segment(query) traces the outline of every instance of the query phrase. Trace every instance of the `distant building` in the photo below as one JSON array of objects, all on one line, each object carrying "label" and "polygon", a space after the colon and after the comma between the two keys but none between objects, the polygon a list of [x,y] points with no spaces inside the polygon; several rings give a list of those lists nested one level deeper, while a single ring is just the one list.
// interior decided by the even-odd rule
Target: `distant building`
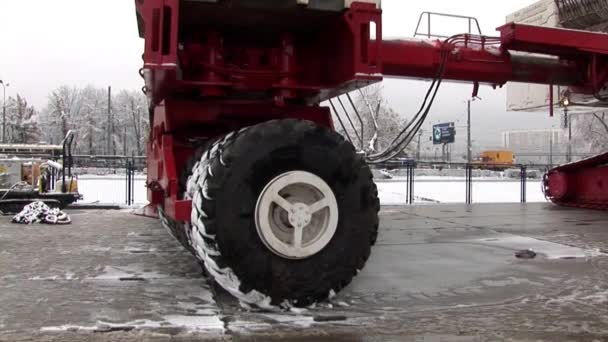
[{"label": "distant building", "polygon": [[563,163],[565,159],[565,153],[567,149],[568,140],[563,130],[559,129],[542,129],[540,130],[526,130],[508,131],[502,133],[503,148],[514,152],[518,163],[551,164]]},{"label": "distant building", "polygon": [[503,132],[502,135],[503,147],[510,150],[526,152],[549,152],[552,144],[555,150],[561,150],[561,147],[567,143],[567,138],[562,129],[541,129],[539,130],[519,130]]}]

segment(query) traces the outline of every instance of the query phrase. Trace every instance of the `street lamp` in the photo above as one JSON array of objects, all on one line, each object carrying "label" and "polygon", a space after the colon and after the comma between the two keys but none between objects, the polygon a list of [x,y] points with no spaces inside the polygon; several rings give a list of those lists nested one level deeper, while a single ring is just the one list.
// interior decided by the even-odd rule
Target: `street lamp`
[{"label": "street lamp", "polygon": [[3,103],[2,124],[2,143],[6,143],[6,87],[10,86],[10,84],[6,83],[2,80],[0,80],[0,85],[2,85],[3,89]]}]

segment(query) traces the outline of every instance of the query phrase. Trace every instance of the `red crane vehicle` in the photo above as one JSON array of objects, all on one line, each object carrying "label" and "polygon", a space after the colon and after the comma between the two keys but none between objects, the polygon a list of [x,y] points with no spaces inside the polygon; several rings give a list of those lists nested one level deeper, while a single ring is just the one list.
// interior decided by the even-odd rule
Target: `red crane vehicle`
[{"label": "red crane vehicle", "polygon": [[[140,72],[146,84],[143,90],[150,98],[152,127],[148,147],[148,196],[150,203],[146,214],[159,216],[171,233],[200,260],[215,281],[242,301],[254,305],[306,305],[326,298],[346,286],[365,264],[378,234],[379,197],[368,164],[386,161],[397,155],[421,127],[443,80],[472,82],[475,96],[480,83],[500,87],[509,82],[523,82],[570,87],[572,93],[601,96],[608,80],[608,34],[509,23],[498,28],[499,37],[463,34],[440,40],[422,39],[383,40],[381,0],[283,0],[136,0],[140,36],[145,39],[144,65]],[[428,79],[433,81],[418,113],[386,151],[362,154],[334,130],[330,109],[320,103],[380,81],[385,77]],[[550,171],[545,182],[546,196],[561,204],[607,208],[608,202],[608,155]]]}]

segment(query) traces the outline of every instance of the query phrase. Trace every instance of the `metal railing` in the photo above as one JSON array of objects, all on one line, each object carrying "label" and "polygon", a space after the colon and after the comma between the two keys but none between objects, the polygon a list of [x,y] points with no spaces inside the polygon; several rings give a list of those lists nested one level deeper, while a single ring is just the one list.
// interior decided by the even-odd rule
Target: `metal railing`
[{"label": "metal railing", "polygon": [[[464,171],[465,199],[465,204],[474,204],[474,196],[473,185],[475,182],[474,172],[477,170],[481,171],[512,172],[519,172],[516,178],[509,178],[519,181],[520,203],[527,203],[528,182],[531,178],[542,182],[542,175],[552,168],[552,165],[542,164],[531,165],[517,164],[486,164],[464,163],[432,162],[417,162],[412,160],[394,161],[372,166],[376,169],[381,169],[404,170],[406,187],[405,204],[413,205],[416,199],[414,191],[416,180],[416,170],[437,170],[444,171],[447,169]],[[461,181],[450,180],[450,181],[461,182]],[[532,177],[533,174],[539,177]]]},{"label": "metal railing", "polygon": [[129,206],[133,205],[135,200],[135,171],[136,171],[134,158],[127,160],[125,173],[126,175],[126,204]]},{"label": "metal railing", "polygon": [[66,166],[67,168],[67,175],[70,179],[70,191],[71,193],[72,184],[71,184],[73,160],[72,157],[72,146],[75,135],[73,131],[69,130],[66,135],[62,142],[62,156],[63,160],[62,165],[62,182],[61,189],[62,193],[68,192],[68,188],[66,184]]},{"label": "metal railing", "polygon": [[[434,38],[445,39],[450,37],[447,35],[440,35],[432,33],[432,17],[448,18],[468,20],[468,34],[476,34],[480,35],[482,34],[480,26],[478,20],[474,17],[458,15],[442,13],[432,12],[422,12],[415,30],[414,37],[422,36],[429,39]],[[421,32],[420,28],[425,16],[427,20],[427,32]],[[476,32],[472,31],[476,28]],[[462,33],[461,31],[456,33]]]}]

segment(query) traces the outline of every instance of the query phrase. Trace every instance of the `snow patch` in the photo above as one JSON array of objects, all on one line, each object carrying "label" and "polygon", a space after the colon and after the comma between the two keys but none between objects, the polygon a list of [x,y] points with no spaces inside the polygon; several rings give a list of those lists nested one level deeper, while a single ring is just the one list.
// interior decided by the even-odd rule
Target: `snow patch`
[{"label": "snow patch", "polygon": [[93,331],[97,329],[97,326],[89,327],[73,325],[63,325],[59,326],[54,326],[42,327],[40,330],[44,332],[56,332],[75,331]]},{"label": "snow patch", "polygon": [[595,304],[603,304],[608,303],[608,289],[604,291],[595,293],[584,297],[580,298],[585,301],[589,301]]},{"label": "snow patch", "polygon": [[343,301],[340,301],[336,302],[337,305],[343,307],[347,307],[351,306],[347,303]]},{"label": "snow patch", "polygon": [[52,280],[50,281],[58,280],[59,278],[59,276],[55,276],[57,275],[53,276],[49,276],[45,277],[40,276],[36,276],[29,278],[28,279],[28,280],[41,281],[45,281]]},{"label": "snow patch", "polygon": [[169,315],[163,317],[166,322],[173,326],[185,328],[190,331],[213,330],[219,330],[224,332],[224,324],[221,319],[217,315],[213,316],[203,316],[197,315],[193,316],[181,315]]},{"label": "snow patch", "polygon": [[86,331],[102,331],[113,328],[125,328],[131,330],[153,329],[164,328],[182,328],[188,331],[202,331],[215,332],[220,334],[224,334],[224,325],[218,315],[208,316],[194,315],[190,316],[186,315],[168,315],[163,317],[161,321],[145,320],[138,320],[122,323],[112,323],[99,321],[93,326],[83,326],[67,324],[66,325],[42,327],[40,330],[44,332]]},{"label": "snow patch", "polygon": [[[417,177],[414,189],[417,200],[425,198],[425,202],[434,201],[440,203],[463,203],[465,199],[465,179],[461,177],[431,176],[425,177]],[[473,199],[475,203],[519,203],[521,199],[521,185],[519,181],[506,181],[503,179],[493,179],[473,180]],[[406,204],[406,198],[407,186],[406,182],[396,181],[391,182],[377,181],[377,185],[379,193],[379,197],[382,205],[402,205]],[[527,200],[531,203],[545,203],[547,202],[541,189],[541,180],[536,181],[529,180],[527,187]],[[399,180],[396,176],[394,179]]]},{"label": "snow patch", "polygon": [[336,292],[332,289],[331,289],[328,295],[328,299],[330,299],[330,300],[336,297]]},{"label": "snow patch", "polygon": [[269,314],[263,314],[262,316],[269,318],[281,324],[287,324],[291,326],[295,326],[305,328],[307,328],[315,324],[313,317],[309,316],[297,316],[291,315]]},{"label": "snow patch", "polygon": [[145,279],[166,279],[170,277],[156,272],[145,272],[140,268],[133,266],[118,267],[110,266],[104,266],[103,273],[94,277],[87,277],[86,280],[119,280],[122,278],[130,278],[137,277]]}]

